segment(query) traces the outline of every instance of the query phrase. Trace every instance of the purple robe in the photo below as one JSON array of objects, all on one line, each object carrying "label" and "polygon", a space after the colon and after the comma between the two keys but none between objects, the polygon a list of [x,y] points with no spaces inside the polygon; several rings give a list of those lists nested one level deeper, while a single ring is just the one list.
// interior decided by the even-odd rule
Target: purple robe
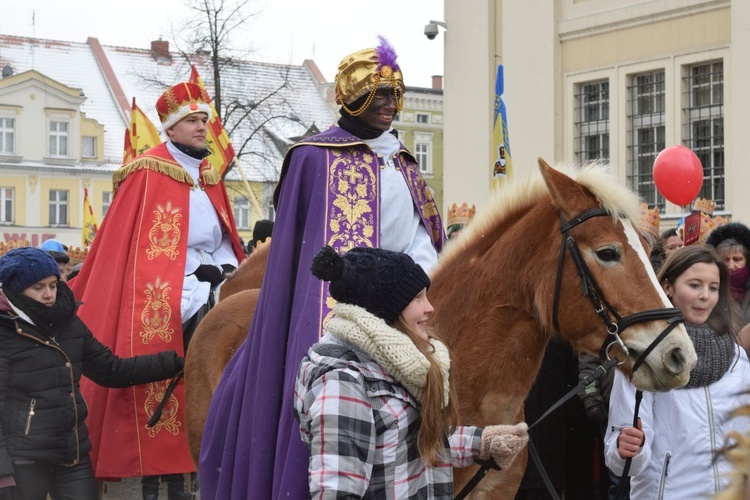
[{"label": "purple robe", "polygon": [[[296,499],[308,498],[308,450],[301,440],[293,409],[294,385],[299,363],[313,343],[317,342],[332,305],[326,283],[314,277],[309,270],[313,257],[325,243],[341,251],[356,246],[379,247],[380,227],[379,159],[361,140],[338,127],[333,128],[300,142],[288,153],[283,165],[278,194],[277,213],[265,278],[249,334],[227,367],[211,402],[200,454],[201,497],[208,500],[289,498]],[[413,157],[402,145],[394,162],[403,174],[422,219],[438,252],[444,241],[444,234],[436,205]]]}]

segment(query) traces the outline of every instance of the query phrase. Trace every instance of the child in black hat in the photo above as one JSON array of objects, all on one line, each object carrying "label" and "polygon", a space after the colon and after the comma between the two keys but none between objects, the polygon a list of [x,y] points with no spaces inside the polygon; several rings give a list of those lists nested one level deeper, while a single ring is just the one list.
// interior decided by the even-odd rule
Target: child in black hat
[{"label": "child in black hat", "polygon": [[53,257],[43,250],[29,247],[11,250],[0,258],[0,398],[0,498],[43,500],[50,494],[55,498],[73,498],[81,500],[97,500],[98,493],[89,455],[91,444],[85,422],[89,409],[78,388],[81,374],[106,387],[124,387],[170,378],[183,368],[185,360],[172,351],[132,358],[119,358],[97,340],[76,314],[77,305],[70,289],[60,278],[60,269]]},{"label": "child in black hat", "polygon": [[406,254],[373,248],[355,248],[342,255],[326,245],[314,258],[311,269],[315,276],[330,282],[329,293],[337,302],[326,325],[326,333],[302,361],[297,375],[295,409],[303,440],[310,447],[309,482],[311,498],[323,497],[332,492],[339,496],[391,499],[430,498],[453,499],[452,466],[467,467],[479,459],[494,458],[502,470],[508,468],[527,441],[526,423],[484,427],[457,426],[456,398],[450,379],[450,356],[446,345],[430,335],[428,321],[434,311],[427,297],[430,281],[424,270]]}]

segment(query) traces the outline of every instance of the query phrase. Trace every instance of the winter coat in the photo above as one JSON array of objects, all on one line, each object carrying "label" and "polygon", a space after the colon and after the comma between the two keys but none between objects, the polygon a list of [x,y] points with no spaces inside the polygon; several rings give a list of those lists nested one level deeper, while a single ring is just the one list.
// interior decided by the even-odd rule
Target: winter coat
[{"label": "winter coat", "polygon": [[295,391],[295,411],[303,439],[311,450],[309,483],[311,499],[355,498],[392,500],[421,499],[453,499],[452,466],[466,467],[479,457],[482,429],[475,427],[458,427],[449,439],[452,463],[444,463],[435,468],[427,467],[418,452],[417,439],[419,428],[419,402],[398,382],[364,352],[356,347],[327,334],[320,342],[312,347],[299,368]]},{"label": "winter coat", "polygon": [[56,465],[75,465],[88,455],[91,445],[85,420],[88,413],[87,404],[78,389],[82,374],[105,387],[124,387],[173,377],[182,367],[182,359],[172,350],[153,355],[121,359],[94,338],[93,334],[74,313],[68,321],[53,337],[46,336],[32,324],[20,317],[8,307],[5,297],[1,297],[0,314],[0,477],[13,474],[12,460],[25,459]]},{"label": "winter coat", "polygon": [[[727,485],[726,475],[730,469],[730,464],[720,456],[714,460],[717,453],[724,445],[728,433],[733,430],[745,434],[750,428],[750,420],[746,417],[733,417],[731,413],[750,400],[744,392],[750,382],[750,364],[743,349],[736,348],[737,357],[722,378],[708,386],[685,389],[677,389],[661,393],[644,392],[639,414],[642,421],[645,443],[633,459],[630,471],[631,481],[631,499],[656,499],[711,498]],[[607,466],[617,475],[621,475],[626,461],[618,455],[617,442],[621,427],[632,426],[636,390],[621,372],[617,369],[611,394],[608,427],[605,439],[605,457]]]}]

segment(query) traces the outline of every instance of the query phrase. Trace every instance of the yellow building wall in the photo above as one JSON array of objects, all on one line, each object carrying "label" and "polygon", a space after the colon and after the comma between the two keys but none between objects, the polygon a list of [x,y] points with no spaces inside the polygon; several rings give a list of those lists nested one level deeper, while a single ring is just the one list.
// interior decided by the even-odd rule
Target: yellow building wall
[{"label": "yellow building wall", "polygon": [[26,222],[26,176],[21,176],[3,175],[2,181],[0,179],[0,187],[7,187],[14,188],[14,204],[13,208],[14,220],[14,225],[24,225]]},{"label": "yellow building wall", "polygon": [[[252,239],[252,231],[256,221],[267,218],[265,213],[259,213],[252,199],[250,199],[250,215],[249,220],[250,224],[249,228],[238,228],[238,233],[246,244]],[[233,212],[234,210],[235,197],[241,197],[250,198],[247,188],[244,182],[227,180],[225,186]],[[268,202],[264,197],[263,192],[263,183],[249,182],[250,188],[262,211],[264,210]]]},{"label": "yellow building wall", "polygon": [[660,57],[677,53],[689,53],[695,50],[704,50],[708,47],[725,45],[731,42],[731,27],[730,8],[718,10],[621,29],[563,41],[561,55],[562,69],[564,73],[625,63],[629,61],[642,61],[647,58]]},{"label": "yellow building wall", "polygon": [[81,113],[81,120],[80,125],[81,129],[79,150],[83,153],[83,147],[82,142],[84,136],[96,137],[96,156],[93,158],[83,158],[83,160],[90,161],[96,161],[103,162],[104,158],[103,149],[104,151],[104,126],[98,123],[96,120],[87,118],[85,113]]}]

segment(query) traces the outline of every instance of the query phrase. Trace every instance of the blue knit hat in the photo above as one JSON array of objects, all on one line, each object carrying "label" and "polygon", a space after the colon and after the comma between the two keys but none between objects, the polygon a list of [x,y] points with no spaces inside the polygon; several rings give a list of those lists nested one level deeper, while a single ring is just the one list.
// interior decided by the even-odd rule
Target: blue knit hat
[{"label": "blue knit hat", "polygon": [[60,277],[60,269],[53,257],[43,250],[32,247],[24,247],[11,250],[0,258],[0,285],[4,289],[18,294],[30,286],[52,275]]},{"label": "blue knit hat", "polygon": [[324,246],[313,259],[311,270],[314,276],[330,283],[329,292],[334,299],[340,302],[356,305],[383,319],[389,324],[393,323],[422,289],[430,287],[430,279],[421,267],[407,254],[383,249],[367,248],[354,248],[340,255],[330,246]]}]

